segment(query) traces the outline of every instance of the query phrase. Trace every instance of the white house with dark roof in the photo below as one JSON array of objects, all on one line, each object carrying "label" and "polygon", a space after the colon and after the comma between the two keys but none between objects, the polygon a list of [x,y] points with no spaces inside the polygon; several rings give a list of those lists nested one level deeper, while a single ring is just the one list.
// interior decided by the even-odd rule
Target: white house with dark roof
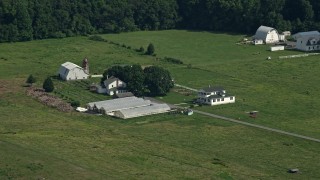
[{"label": "white house with dark roof", "polygon": [[121,81],[119,78],[113,77],[109,77],[111,78],[106,79],[103,83],[106,89],[106,93],[111,96],[116,94],[125,93],[127,92],[126,87],[127,86],[125,82]]},{"label": "white house with dark roof", "polygon": [[87,79],[89,77],[89,73],[88,75],[83,68],[73,63],[69,62],[65,62],[60,66],[58,74],[60,78],[67,81],[70,80],[76,80]]},{"label": "white house with dark roof", "polygon": [[308,32],[302,32],[295,34],[292,36],[296,41],[296,49],[303,51],[315,51],[320,50],[320,33],[317,31],[310,31]]},{"label": "white house with dark roof", "polygon": [[264,26],[260,26],[257,30],[255,35],[254,38],[254,43],[256,42],[260,42],[256,44],[261,44],[261,39],[265,44],[269,44],[278,43],[280,41],[280,37],[278,32],[275,28]]},{"label": "white house with dark roof", "polygon": [[211,105],[217,105],[224,104],[235,103],[235,96],[227,94],[225,89],[221,87],[214,87],[208,86],[198,91],[198,95],[197,102],[199,103]]}]

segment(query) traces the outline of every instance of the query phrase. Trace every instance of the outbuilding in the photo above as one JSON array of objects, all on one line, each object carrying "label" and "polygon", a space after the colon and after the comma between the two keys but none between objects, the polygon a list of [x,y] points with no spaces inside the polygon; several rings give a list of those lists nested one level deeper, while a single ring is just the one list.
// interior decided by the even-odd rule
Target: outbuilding
[{"label": "outbuilding", "polygon": [[270,49],[270,51],[279,51],[284,50],[284,46],[271,46]]},{"label": "outbuilding", "polygon": [[274,28],[265,26],[260,26],[257,30],[255,35],[254,38],[256,40],[262,40],[265,44],[269,44],[278,43],[280,39],[279,40],[279,35],[278,31]]},{"label": "outbuilding", "polygon": [[89,73],[88,75],[83,68],[73,63],[69,62],[65,62],[60,66],[59,71],[58,73],[60,78],[67,81],[72,80],[76,80],[87,79],[89,77]]}]

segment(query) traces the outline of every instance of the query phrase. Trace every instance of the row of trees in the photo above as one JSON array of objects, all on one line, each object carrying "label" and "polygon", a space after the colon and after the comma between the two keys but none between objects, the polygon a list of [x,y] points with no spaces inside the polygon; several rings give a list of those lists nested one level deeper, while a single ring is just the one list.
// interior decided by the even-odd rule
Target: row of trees
[{"label": "row of trees", "polygon": [[253,33],[257,28],[261,24],[272,26],[280,30],[302,31],[320,28],[320,0],[206,0],[101,0],[74,0],[70,1],[58,0],[35,0],[31,1],[19,0],[2,0],[0,3],[0,42],[15,41],[25,41],[34,39],[55,38],[78,35],[83,35],[95,33],[100,33],[119,32],[141,30],[151,30],[181,28],[201,30],[227,31],[238,32]]},{"label": "row of trees", "polygon": [[103,75],[102,82],[109,77],[113,76],[118,78],[127,83],[127,90],[138,96],[141,96],[147,93],[151,95],[165,95],[174,85],[170,74],[168,70],[161,68],[163,67],[153,66],[147,67],[144,69],[139,65],[134,65],[130,66],[114,66],[105,71]]}]

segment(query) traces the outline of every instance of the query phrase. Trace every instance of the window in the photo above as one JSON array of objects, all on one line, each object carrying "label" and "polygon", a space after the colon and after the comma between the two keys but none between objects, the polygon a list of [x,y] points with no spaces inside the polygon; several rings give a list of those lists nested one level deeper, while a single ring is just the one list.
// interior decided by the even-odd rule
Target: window
[{"label": "window", "polygon": [[302,45],[302,40],[301,43]]},{"label": "window", "polygon": [[233,100],[233,97],[230,97],[230,100]]},{"label": "window", "polygon": [[214,100],[213,98],[213,102],[216,102],[215,98]]},{"label": "window", "polygon": [[217,102],[220,102],[220,99],[217,99]]},{"label": "window", "polygon": [[221,101],[224,101],[224,98],[222,98]]}]

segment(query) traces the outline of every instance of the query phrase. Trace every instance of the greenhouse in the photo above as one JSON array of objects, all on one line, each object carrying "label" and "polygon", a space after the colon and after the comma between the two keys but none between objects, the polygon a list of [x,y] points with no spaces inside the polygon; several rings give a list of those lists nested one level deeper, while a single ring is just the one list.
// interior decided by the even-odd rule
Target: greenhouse
[{"label": "greenhouse", "polygon": [[114,115],[115,116],[124,119],[132,118],[137,117],[151,115],[155,114],[164,113],[170,111],[170,107],[166,104],[150,104],[152,105],[140,107],[128,109],[123,109],[115,112]]}]

